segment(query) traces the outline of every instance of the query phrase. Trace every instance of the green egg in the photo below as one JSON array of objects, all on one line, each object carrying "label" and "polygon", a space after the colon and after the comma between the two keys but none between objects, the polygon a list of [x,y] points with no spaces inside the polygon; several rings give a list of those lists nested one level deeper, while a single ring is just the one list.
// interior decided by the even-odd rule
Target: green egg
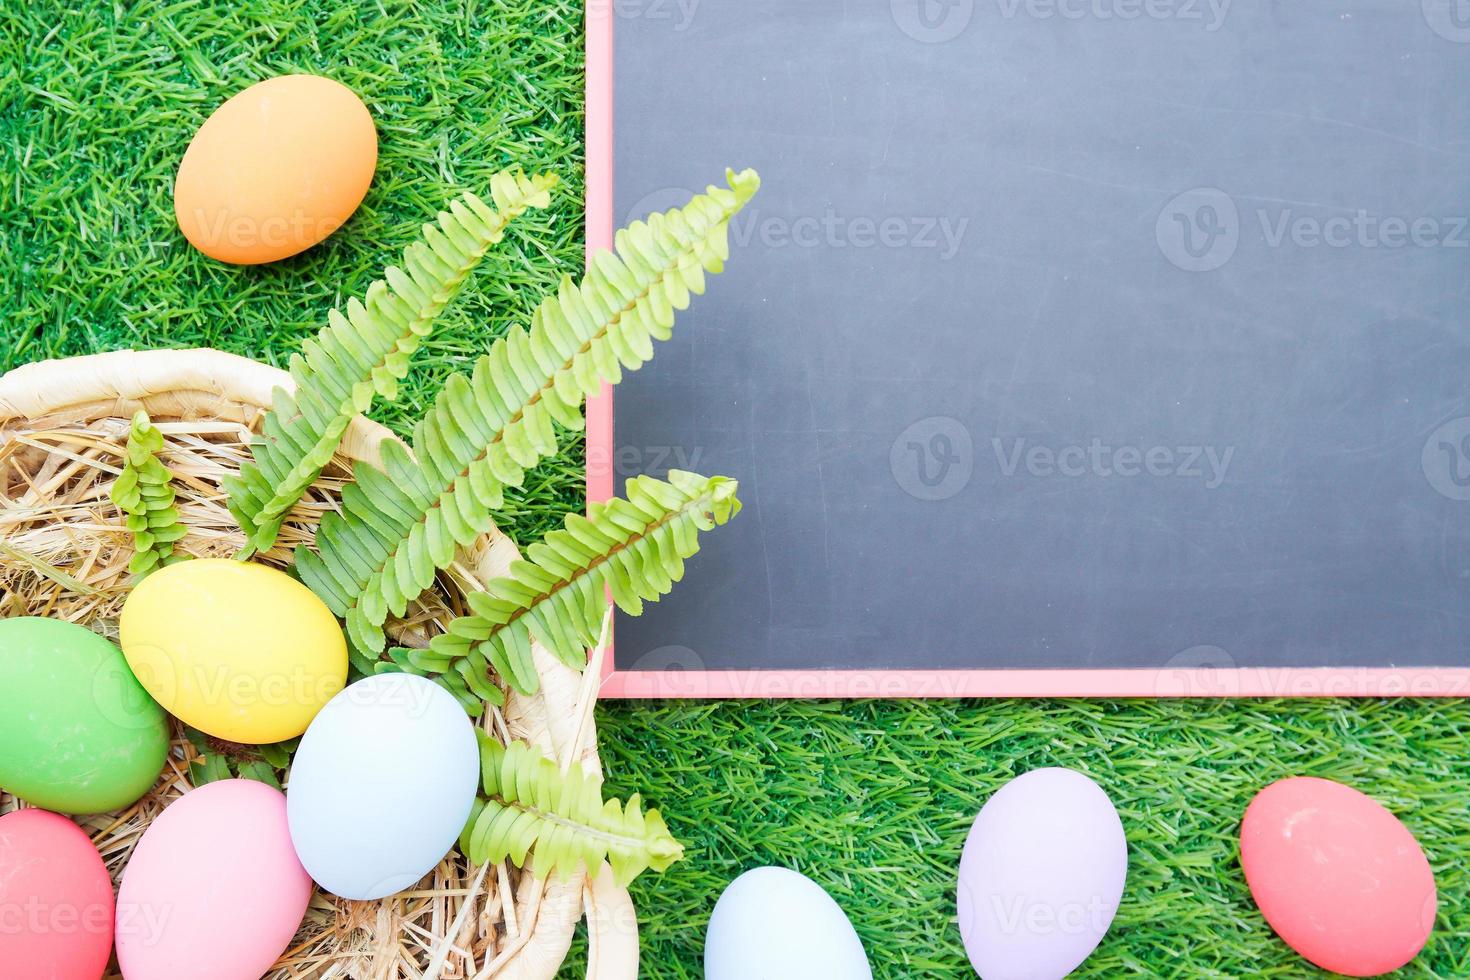
[{"label": "green egg", "polygon": [[134,678],[118,646],[83,627],[57,620],[23,617],[0,620],[0,789],[39,807],[68,814],[100,813],[127,807],[148,791],[161,773],[169,746],[168,717]]}]

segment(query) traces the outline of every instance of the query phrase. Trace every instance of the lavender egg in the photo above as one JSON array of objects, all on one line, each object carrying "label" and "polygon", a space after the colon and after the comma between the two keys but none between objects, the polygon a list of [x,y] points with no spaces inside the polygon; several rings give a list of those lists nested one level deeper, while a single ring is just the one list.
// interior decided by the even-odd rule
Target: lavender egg
[{"label": "lavender egg", "polygon": [[1086,775],[1064,768],[1045,768],[1016,777],[995,793],[981,809],[966,840],[959,868],[957,898],[960,931],[972,966],[983,980],[1060,980],[1079,966],[1094,950],[1110,926],[1121,899],[1127,872],[1127,847],[1121,821],[1107,794]]}]

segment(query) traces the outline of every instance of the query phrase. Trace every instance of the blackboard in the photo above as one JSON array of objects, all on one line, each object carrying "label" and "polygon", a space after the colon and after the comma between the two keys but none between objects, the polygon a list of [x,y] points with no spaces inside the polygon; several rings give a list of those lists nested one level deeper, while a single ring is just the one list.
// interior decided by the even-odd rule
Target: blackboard
[{"label": "blackboard", "polygon": [[1349,0],[1339,3],[1191,0],[632,0],[611,6],[614,222],[678,204],[731,166],[758,168],[764,187],[732,227],[732,259],[649,365],[617,388],[615,446],[600,448],[619,478],[675,466],[739,478],[745,512],[711,535],[673,596],[616,626],[618,671],[1153,670],[1172,668],[1467,668],[1470,652],[1470,7],[1448,0]]}]

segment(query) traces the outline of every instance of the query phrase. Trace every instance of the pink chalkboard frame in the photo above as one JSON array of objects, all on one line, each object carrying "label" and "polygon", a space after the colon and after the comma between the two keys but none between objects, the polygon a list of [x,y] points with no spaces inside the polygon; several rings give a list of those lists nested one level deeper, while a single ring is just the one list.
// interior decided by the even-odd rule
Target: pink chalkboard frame
[{"label": "pink chalkboard frame", "polygon": [[[1470,669],[1426,667],[1380,668],[1239,668],[1212,662],[1208,653],[1162,669],[850,670],[619,670],[611,648],[604,662],[601,696],[611,698],[910,698],[949,697],[1151,697],[1464,696],[1470,693]],[[586,236],[588,254],[612,247],[614,231],[614,22],[617,16],[613,0],[588,0],[586,26]],[[612,389],[607,388],[587,404],[587,452],[591,459],[613,459],[614,418]],[[615,494],[613,466],[588,467],[587,492],[589,501],[605,501]]]}]

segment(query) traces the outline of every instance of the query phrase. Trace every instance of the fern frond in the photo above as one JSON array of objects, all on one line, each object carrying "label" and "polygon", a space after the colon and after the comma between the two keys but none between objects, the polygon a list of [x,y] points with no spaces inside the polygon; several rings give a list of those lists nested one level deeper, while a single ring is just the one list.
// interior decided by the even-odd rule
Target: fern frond
[{"label": "fern frond", "polygon": [[294,394],[278,388],[273,394],[274,404],[252,449],[253,461],[244,465],[239,476],[226,479],[230,509],[247,534],[248,544],[241,557],[270,548],[286,515],[330,460],[353,416],[368,409],[375,395],[392,400],[414,354],[434,322],[509,223],[531,207],[546,207],[557,178],[501,171],[490,180],[493,209],[469,193],[455,201],[403,253],[402,267],[388,267],[384,278],[370,285],[362,301],[350,299],[344,312],[330,310],[327,325],[290,362]]},{"label": "fern frond", "polygon": [[281,790],[285,771],[289,766],[291,757],[299,743],[299,738],[265,745],[240,745],[210,736],[185,724],[182,729],[199,756],[188,762],[189,781],[194,789],[214,781],[236,778],[252,779]]},{"label": "fern frond", "polygon": [[506,860],[522,868],[530,855],[536,876],[568,878],[581,863],[593,877],[606,859],[618,884],[624,887],[646,869],[662,872],[682,857],[684,847],[672,836],[657,809],[643,810],[637,793],[624,804],[617,799],[602,800],[600,780],[574,765],[564,774],[557,764],[526,743],[516,741],[506,747],[479,730],[483,789],[487,796],[477,799],[460,840],[460,850],[476,864]]},{"label": "fern frond", "polygon": [[574,430],[582,428],[582,400],[650,359],[654,340],[670,337],[675,313],[705,288],[705,275],[720,272],[728,255],[728,223],[758,189],[760,179],[750,170],[727,174],[729,189],[712,187],[686,205],[632,224],[616,234],[615,251],[596,254],[580,287],[567,278],[534,312],[529,333],[516,327],[477,362],[470,376],[453,375],[414,432],[412,454],[392,442],[384,446],[382,470],[363,463],[354,467],[355,482],[344,489],[342,514],[327,514],[316,537],[320,555],[298,548],[297,565],[303,579],[346,623],[349,638],[364,652],[376,655],[387,643],[382,627],[390,613],[399,617],[457,552],[492,526],[491,511],[502,507],[504,488],[521,484],[526,470],[558,450],[554,423]]},{"label": "fern frond", "polygon": [[604,596],[610,591],[616,604],[631,616],[641,614],[643,601],[656,601],[683,577],[684,561],[699,550],[698,533],[725,523],[741,509],[735,480],[673,470],[667,483],[643,475],[627,481],[625,498],[590,505],[587,516],[569,514],[564,525],[527,549],[527,559],[512,564],[509,576],[491,581],[484,590],[466,596],[473,613],[451,620],[447,632],[432,639],[429,648],[393,652],[415,668],[431,675],[457,673],[463,677],[486,678],[491,668],[521,693],[532,694],[540,687],[529,644],[533,636],[573,669],[584,668],[587,648],[597,643],[605,608]]},{"label": "fern frond", "polygon": [[180,523],[171,471],[157,458],[164,445],[163,435],[152,423],[146,412],[140,408],[133,417],[125,449],[126,461],[122,472],[109,491],[110,500],[124,512],[126,527],[133,537],[135,552],[129,563],[129,572],[142,577],[159,567],[177,562],[189,557],[175,552],[174,543],[186,535],[188,529]]}]

